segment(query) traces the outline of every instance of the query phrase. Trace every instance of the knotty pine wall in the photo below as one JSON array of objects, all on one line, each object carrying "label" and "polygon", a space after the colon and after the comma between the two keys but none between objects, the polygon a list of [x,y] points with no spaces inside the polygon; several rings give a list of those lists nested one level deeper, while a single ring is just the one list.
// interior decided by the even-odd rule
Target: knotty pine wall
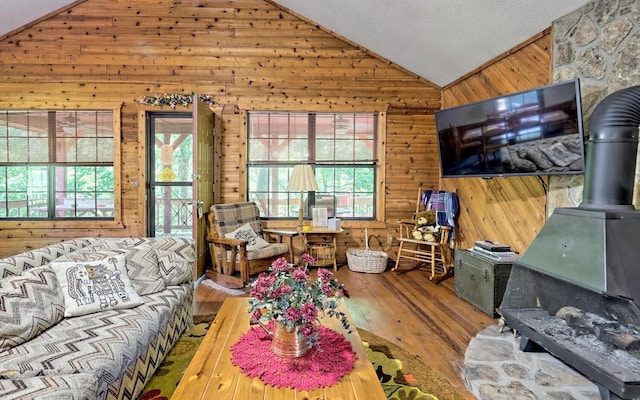
[{"label": "knotty pine wall", "polygon": [[246,110],[371,111],[386,113],[384,181],[381,190],[386,196],[383,220],[374,224],[344,224],[347,232],[339,237],[339,259],[344,262],[346,248],[364,248],[364,227],[384,241],[389,233],[397,236],[395,220],[410,216],[414,209],[417,188],[437,188],[439,181],[433,112],[440,108],[441,88],[267,1],[257,0],[170,0],[82,0],[57,15],[52,15],[0,40],[0,108],[81,108],[90,103],[121,103],[122,226],[87,223],[42,225],[26,222],[0,222],[0,257],[74,237],[144,235],[144,193],[135,181],[143,183],[144,144],[139,139],[139,100],[145,95],[195,92],[213,95],[218,104],[213,108],[222,122],[219,154],[222,202],[245,200],[244,170],[245,152],[244,118]]},{"label": "knotty pine wall", "polygon": [[[546,193],[544,187],[548,183],[546,176],[542,182],[535,177],[511,177],[491,179],[469,178],[442,179],[441,185],[444,189],[457,191],[460,200],[461,210],[458,222],[458,247],[465,248],[473,246],[473,240],[486,239],[507,243],[520,253],[525,250],[545,222]],[[551,33],[547,30],[444,88],[442,92],[442,107],[446,108],[482,100],[502,95],[521,91],[551,83]]]}]

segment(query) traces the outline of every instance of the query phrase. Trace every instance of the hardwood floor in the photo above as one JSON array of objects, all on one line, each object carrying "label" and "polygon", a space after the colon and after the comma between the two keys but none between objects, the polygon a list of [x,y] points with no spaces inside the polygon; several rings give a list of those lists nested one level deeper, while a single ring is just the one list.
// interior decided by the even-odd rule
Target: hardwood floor
[{"label": "hardwood floor", "polygon": [[[454,290],[454,277],[435,285],[427,280],[425,271],[416,270],[401,274],[388,271],[381,274],[352,273],[345,264],[339,268],[336,276],[349,290],[351,297],[346,303],[357,327],[366,330],[402,347],[442,374],[469,399],[476,399],[465,387],[463,374],[464,353],[469,341],[480,331],[498,322],[456,296]],[[227,295],[200,284],[196,289],[194,314],[199,315],[208,315],[218,310]]]}]

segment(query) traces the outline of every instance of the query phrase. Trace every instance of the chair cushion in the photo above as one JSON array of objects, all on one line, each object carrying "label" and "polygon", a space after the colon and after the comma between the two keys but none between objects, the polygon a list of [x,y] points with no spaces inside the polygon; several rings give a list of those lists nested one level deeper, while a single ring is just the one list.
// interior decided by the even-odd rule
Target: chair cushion
[{"label": "chair cushion", "polygon": [[272,243],[267,246],[263,248],[253,251],[247,251],[247,260],[255,260],[262,259],[288,253],[288,245],[285,243]]},{"label": "chair cushion", "polygon": [[[255,260],[259,260],[273,257],[277,256],[282,255],[286,256],[289,250],[286,243],[270,243],[268,246],[254,251],[247,251],[247,261]],[[231,256],[231,251],[227,251],[226,254],[228,261]],[[240,255],[238,252],[236,256],[236,261],[240,262]]]}]

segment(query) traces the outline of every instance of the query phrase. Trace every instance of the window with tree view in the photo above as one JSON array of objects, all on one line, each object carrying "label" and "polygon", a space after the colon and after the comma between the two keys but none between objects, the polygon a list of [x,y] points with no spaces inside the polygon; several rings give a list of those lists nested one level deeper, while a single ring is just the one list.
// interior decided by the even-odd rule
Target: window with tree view
[{"label": "window with tree view", "polygon": [[[261,210],[261,216],[269,218],[297,218],[299,212],[300,196],[304,196],[305,216],[310,216],[311,207],[327,207],[329,217],[345,219],[376,219],[376,206],[377,128],[377,113],[318,113],[296,112],[248,112],[248,133],[249,143],[247,169],[249,200],[257,203]],[[311,164],[320,191],[307,193],[287,192],[287,183],[293,167],[298,164]]]},{"label": "window with tree view", "polygon": [[0,114],[0,219],[48,220],[55,219],[114,219],[114,110],[2,110]]}]

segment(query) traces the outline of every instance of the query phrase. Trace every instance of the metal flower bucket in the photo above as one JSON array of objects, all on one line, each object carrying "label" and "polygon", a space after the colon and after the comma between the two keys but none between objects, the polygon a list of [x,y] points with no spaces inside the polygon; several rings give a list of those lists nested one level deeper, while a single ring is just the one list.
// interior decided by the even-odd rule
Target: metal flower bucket
[{"label": "metal flower bucket", "polygon": [[304,356],[311,350],[312,344],[308,337],[303,334],[301,326],[296,326],[290,329],[278,322],[274,322],[273,333],[263,325],[262,326],[272,338],[271,351],[278,356],[288,358],[295,358]]}]

